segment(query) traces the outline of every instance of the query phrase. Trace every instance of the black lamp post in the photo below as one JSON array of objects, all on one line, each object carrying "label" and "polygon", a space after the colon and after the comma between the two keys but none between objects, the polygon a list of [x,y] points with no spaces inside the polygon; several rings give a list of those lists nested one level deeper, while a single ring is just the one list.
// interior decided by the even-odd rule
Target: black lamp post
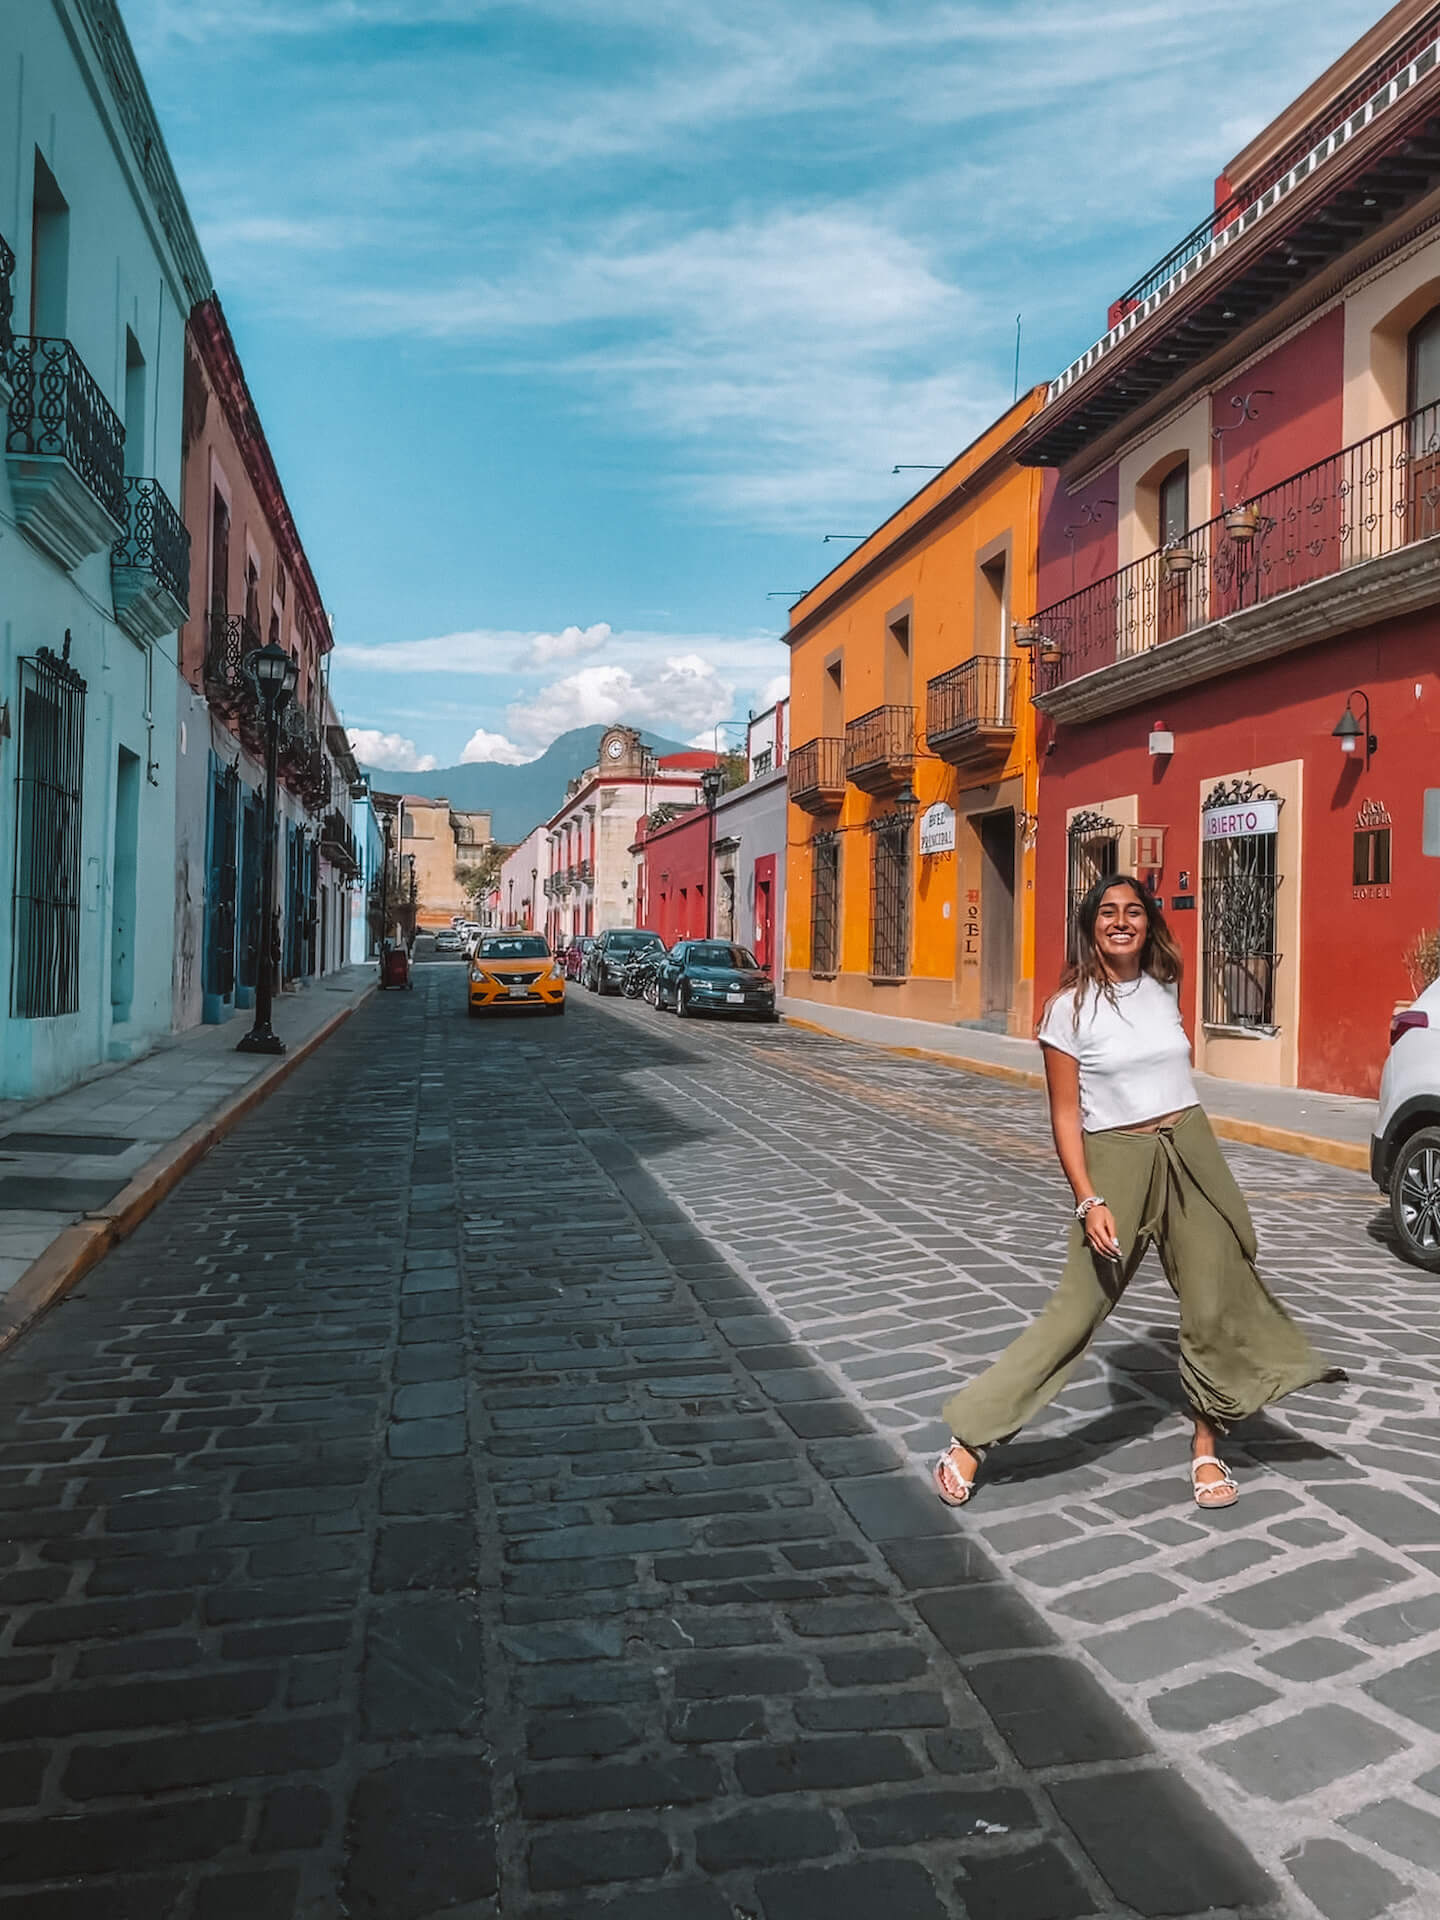
[{"label": "black lamp post", "polygon": [[278,728],[280,715],[293,697],[298,679],[298,666],[281,646],[272,642],[252,653],[246,665],[263,703],[265,730],[265,793],[262,838],[263,845],[261,899],[254,1024],[237,1044],[237,1051],[278,1055],[286,1050],[284,1042],[272,1030],[273,965],[271,940],[275,911],[275,876],[277,827]]},{"label": "black lamp post", "polygon": [[713,875],[714,847],[714,816],[716,804],[725,787],[726,777],[725,770],[717,765],[705,769],[701,776],[702,793],[708,816],[707,833],[706,912],[706,938],[712,937],[714,930]]},{"label": "black lamp post", "polygon": [[392,817],[388,811],[382,815],[383,848],[381,884],[379,945],[380,953],[381,979],[384,984],[385,955],[388,938],[389,912],[389,881],[392,844]]}]

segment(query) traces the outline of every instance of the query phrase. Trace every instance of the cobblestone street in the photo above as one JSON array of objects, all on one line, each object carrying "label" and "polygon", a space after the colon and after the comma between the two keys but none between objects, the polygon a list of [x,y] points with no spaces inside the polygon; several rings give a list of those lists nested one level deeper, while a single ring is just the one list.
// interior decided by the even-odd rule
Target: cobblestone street
[{"label": "cobblestone street", "polygon": [[418,992],[373,999],[1,1363],[0,1920],[240,1920],[621,1915],[630,1920],[1079,1920],[1080,1915],[1421,1920],[1440,1911],[1440,1506],[1430,1492],[1440,1441],[1435,1287],[1378,1239],[1376,1194],[1362,1177],[1253,1150],[1229,1150],[1258,1220],[1265,1271],[1351,1381],[1295,1398],[1231,1449],[1245,1495],[1233,1511],[1200,1515],[1189,1502],[1167,1290],[1147,1273],[1056,1410],[996,1457],[973,1507],[947,1513],[922,1479],[943,1392],[993,1353],[1047,1293],[1067,1216],[1038,1095],[789,1029],[687,1023],[573,990],[563,1022],[467,1022],[460,967],[421,967]]}]

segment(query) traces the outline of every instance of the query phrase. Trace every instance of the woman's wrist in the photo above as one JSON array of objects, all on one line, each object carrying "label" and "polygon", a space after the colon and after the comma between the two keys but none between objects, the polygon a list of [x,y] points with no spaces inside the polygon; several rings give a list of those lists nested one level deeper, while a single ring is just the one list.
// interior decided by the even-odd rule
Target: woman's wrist
[{"label": "woman's wrist", "polygon": [[1074,1209],[1074,1218],[1083,1225],[1091,1212],[1106,1205],[1104,1197],[1091,1191],[1083,1197],[1077,1198],[1077,1203]]}]

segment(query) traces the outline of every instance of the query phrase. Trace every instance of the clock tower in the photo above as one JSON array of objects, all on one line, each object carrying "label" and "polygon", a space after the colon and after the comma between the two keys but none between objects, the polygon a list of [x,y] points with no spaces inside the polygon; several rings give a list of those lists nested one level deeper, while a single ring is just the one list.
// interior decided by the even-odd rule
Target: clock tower
[{"label": "clock tower", "polygon": [[608,728],[601,738],[599,749],[599,765],[601,774],[616,774],[639,775],[643,773],[646,754],[639,732],[635,729],[618,725]]}]

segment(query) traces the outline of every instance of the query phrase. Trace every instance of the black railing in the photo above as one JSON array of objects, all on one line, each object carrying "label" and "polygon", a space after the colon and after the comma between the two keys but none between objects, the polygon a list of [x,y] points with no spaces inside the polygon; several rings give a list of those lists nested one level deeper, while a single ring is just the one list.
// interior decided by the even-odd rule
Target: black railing
[{"label": "black railing", "polygon": [[846,772],[852,778],[874,768],[907,769],[913,762],[915,747],[915,709],[907,705],[884,705],[848,723],[846,729]]},{"label": "black railing", "polygon": [[0,234],[0,374],[5,373],[14,344],[13,323],[14,298],[13,277],[16,262],[14,251]]},{"label": "black railing", "polygon": [[1051,687],[1170,642],[1195,629],[1440,533],[1440,406],[1427,407],[1230,508],[1200,528],[1037,613],[1035,622],[1046,639],[1040,655]]},{"label": "black railing", "polygon": [[123,526],[126,516],[123,456],[124,428],[71,343],[63,339],[16,337],[8,361],[13,387],[6,444],[8,453],[63,458],[115,521]]},{"label": "black railing", "polygon": [[800,804],[805,797],[828,794],[840,796],[846,784],[845,740],[837,736],[822,736],[794,748],[787,764],[789,794]]},{"label": "black railing", "polygon": [[996,732],[1015,729],[1017,661],[1013,658],[979,654],[927,683],[927,737],[930,743],[983,732]]},{"label": "black railing", "polygon": [[50,1018],[74,1012],[79,1009],[83,779],[86,682],[67,660],[44,648],[20,661],[16,852],[13,887],[12,1011],[17,1018]]},{"label": "black railing", "polygon": [[214,698],[240,704],[259,699],[253,680],[245,669],[249,655],[260,647],[259,631],[242,615],[229,615],[218,609],[211,613],[204,666],[205,688]]},{"label": "black railing", "polygon": [[815,974],[832,975],[838,970],[840,911],[839,839],[835,832],[818,834],[812,840],[811,945],[810,969]]},{"label": "black railing", "polygon": [[358,877],[361,870],[358,843],[348,823],[338,811],[332,811],[325,816],[321,830],[321,851],[330,862],[350,877]]},{"label": "black railing", "polygon": [[156,479],[127,476],[124,481],[126,531],[111,550],[113,566],[149,570],[187,611],[191,537],[160,483]]}]

